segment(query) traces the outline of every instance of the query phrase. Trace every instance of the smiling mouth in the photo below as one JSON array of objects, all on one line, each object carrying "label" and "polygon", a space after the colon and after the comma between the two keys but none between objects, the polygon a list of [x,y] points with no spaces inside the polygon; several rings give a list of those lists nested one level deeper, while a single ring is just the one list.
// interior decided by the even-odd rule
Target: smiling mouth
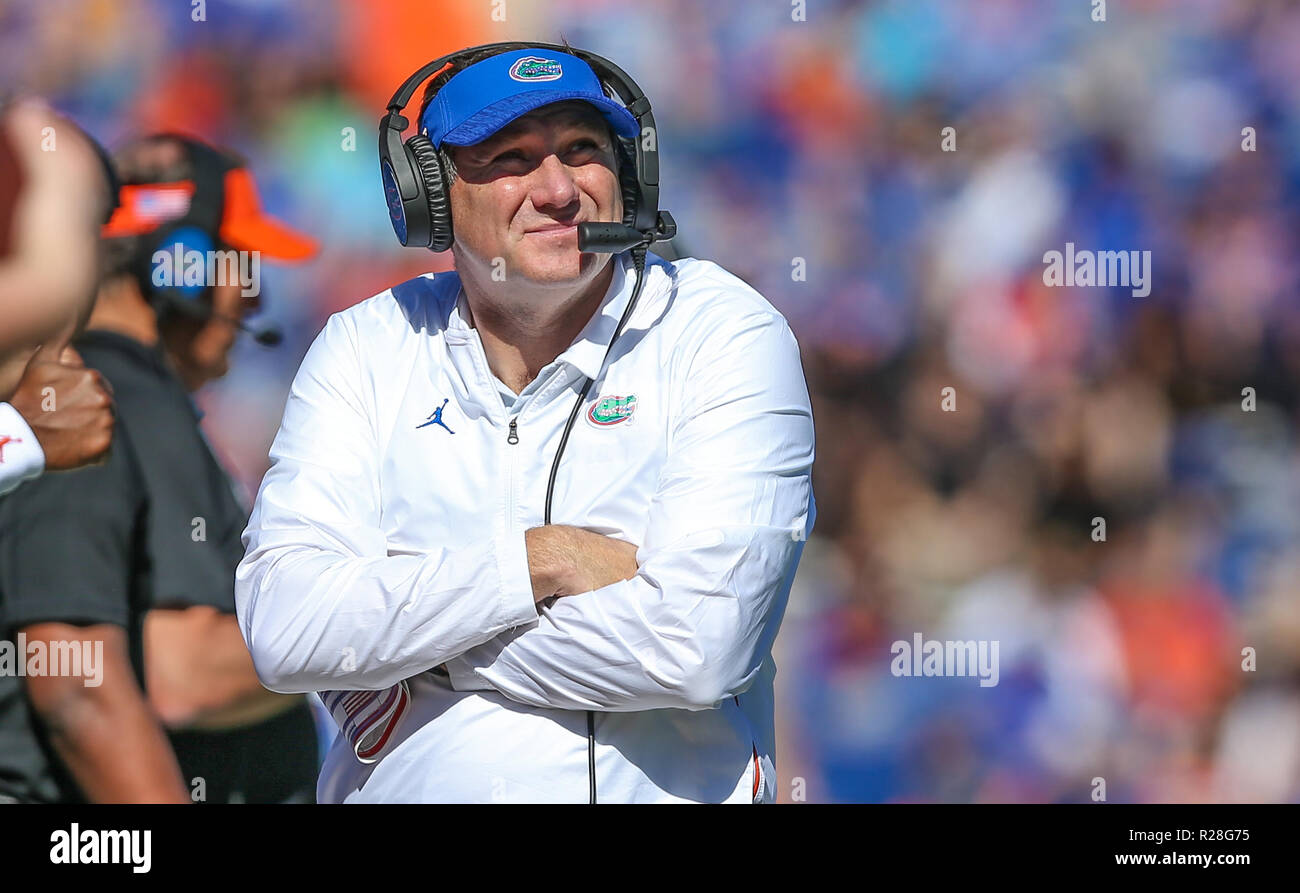
[{"label": "smiling mouth", "polygon": [[576,229],[577,224],[582,221],[575,221],[574,223],[568,224],[556,224],[527,231],[526,234],[542,234],[563,233]]}]

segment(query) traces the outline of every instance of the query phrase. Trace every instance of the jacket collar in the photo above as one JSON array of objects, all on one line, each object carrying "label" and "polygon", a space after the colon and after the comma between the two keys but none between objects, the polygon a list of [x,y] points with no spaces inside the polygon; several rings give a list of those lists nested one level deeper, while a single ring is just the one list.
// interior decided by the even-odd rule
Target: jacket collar
[{"label": "jacket collar", "polygon": [[[625,251],[613,257],[614,270],[610,285],[600,306],[569,347],[556,358],[556,362],[563,362],[575,368],[585,376],[593,379],[597,377],[617,324],[629,301],[636,280],[630,251]],[[466,322],[466,297],[457,280],[458,292],[457,302],[450,319],[452,330],[463,330],[466,337],[472,329]],[[642,302],[645,296],[643,287]]]}]

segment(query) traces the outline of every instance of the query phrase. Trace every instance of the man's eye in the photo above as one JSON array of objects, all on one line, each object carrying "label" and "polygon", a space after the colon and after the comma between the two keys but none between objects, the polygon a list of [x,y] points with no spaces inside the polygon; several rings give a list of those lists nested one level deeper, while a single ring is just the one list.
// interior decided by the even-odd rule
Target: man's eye
[{"label": "man's eye", "polygon": [[[576,141],[570,145],[567,151],[571,153],[588,153],[601,150],[600,144],[589,138],[585,138]],[[527,160],[527,156],[521,149],[511,149],[492,157],[490,164],[494,164]]]}]

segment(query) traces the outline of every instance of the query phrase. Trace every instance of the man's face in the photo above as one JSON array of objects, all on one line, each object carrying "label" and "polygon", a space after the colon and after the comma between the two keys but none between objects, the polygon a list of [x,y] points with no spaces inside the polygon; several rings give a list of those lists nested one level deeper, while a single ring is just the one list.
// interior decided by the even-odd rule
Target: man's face
[{"label": "man's face", "polygon": [[229,371],[229,354],[237,339],[239,332],[233,321],[242,320],[256,312],[261,305],[258,296],[244,297],[241,293],[241,285],[237,282],[214,286],[211,290],[212,315],[202,321],[179,316],[168,317],[160,333],[182,379],[192,391],[208,382],[224,376]]},{"label": "man's face", "polygon": [[578,100],[546,105],[519,118],[483,142],[468,147],[451,147],[458,175],[450,187],[457,269],[484,283],[519,277],[541,284],[571,283],[579,287],[602,270],[604,257],[578,251],[576,224],[580,222],[622,222],[623,208],[615,151],[605,119],[589,104]]}]

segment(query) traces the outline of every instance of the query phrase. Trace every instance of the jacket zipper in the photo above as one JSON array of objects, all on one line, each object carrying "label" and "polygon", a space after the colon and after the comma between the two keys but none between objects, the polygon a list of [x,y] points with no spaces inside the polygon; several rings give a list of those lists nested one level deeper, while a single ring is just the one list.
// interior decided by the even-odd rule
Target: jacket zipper
[{"label": "jacket zipper", "polygon": [[509,432],[507,442],[508,443],[513,445],[518,443],[517,429],[517,417],[511,419],[509,425]]},{"label": "jacket zipper", "polygon": [[[515,473],[515,451],[507,449],[506,465],[507,469],[506,492],[506,513],[505,522],[507,530],[513,530],[515,523],[514,479]],[[511,418],[509,426],[508,444],[514,444],[518,442],[516,426],[516,418]]]}]

